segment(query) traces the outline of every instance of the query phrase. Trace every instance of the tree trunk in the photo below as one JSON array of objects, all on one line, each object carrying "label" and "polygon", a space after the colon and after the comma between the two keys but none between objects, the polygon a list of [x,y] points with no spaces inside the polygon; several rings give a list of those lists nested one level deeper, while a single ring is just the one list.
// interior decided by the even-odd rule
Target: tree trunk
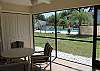
[{"label": "tree trunk", "polygon": [[64,26],[63,24],[63,28],[64,30]]},{"label": "tree trunk", "polygon": [[80,30],[81,22],[80,20],[79,22],[79,31],[78,35],[80,36],[81,34]]}]

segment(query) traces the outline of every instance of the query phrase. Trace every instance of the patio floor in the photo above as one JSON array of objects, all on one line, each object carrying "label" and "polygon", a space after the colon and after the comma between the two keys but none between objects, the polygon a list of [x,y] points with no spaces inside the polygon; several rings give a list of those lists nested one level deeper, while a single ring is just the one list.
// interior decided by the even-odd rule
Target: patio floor
[{"label": "patio floor", "polygon": [[[79,56],[79,57],[74,56],[70,57],[69,56],[71,55],[64,55],[63,57],[64,52],[62,55],[61,52],[59,52],[58,55],[62,57],[67,58],[71,59],[68,61],[68,59],[67,60],[65,59],[65,60],[60,58],[56,58],[52,63],[52,71],[92,71],[92,63],[88,63],[93,61],[91,61],[91,58],[83,58]],[[76,60],[80,61],[81,58],[82,61],[83,59],[82,64],[77,63],[73,62],[69,61],[71,60],[74,59],[77,58]],[[38,67],[34,68],[36,69],[33,68],[33,71],[41,71],[41,69]],[[49,65],[45,70],[42,70],[43,71],[50,71]],[[36,48],[36,50],[40,51],[44,49],[42,48]],[[53,55],[56,53],[53,51],[52,54]],[[84,59],[86,64],[85,66],[83,62],[84,62]],[[55,57],[52,57],[52,61],[54,58]],[[96,70],[96,71],[100,71],[100,70]],[[45,67],[45,66],[46,65],[42,66]],[[67,56],[68,57],[66,57],[66,56]],[[73,57],[74,57],[75,58],[73,58]],[[80,63],[81,63],[82,62],[80,62]]]},{"label": "patio floor", "polygon": [[[87,66],[75,63],[64,60],[57,58],[53,61],[52,66],[52,71],[92,71],[92,67]],[[49,69],[48,67],[47,70]]]},{"label": "patio floor", "polygon": [[[60,58],[71,61],[83,64],[87,65],[92,66],[92,57],[89,58],[81,56],[71,54],[59,51],[57,51],[57,57]],[[43,51],[44,49],[40,47],[36,47],[35,50],[38,51]],[[55,50],[52,51],[52,56],[55,56]]]},{"label": "patio floor", "polygon": [[[73,63],[73,62],[69,62],[70,61],[62,60],[62,59],[57,58],[53,61],[53,63],[52,63],[52,71],[92,71],[92,67],[89,66],[81,65],[81,64]],[[46,69],[45,71],[50,71],[49,66]],[[40,71],[39,69],[35,70],[35,71]],[[34,70],[33,71],[34,71]]]}]

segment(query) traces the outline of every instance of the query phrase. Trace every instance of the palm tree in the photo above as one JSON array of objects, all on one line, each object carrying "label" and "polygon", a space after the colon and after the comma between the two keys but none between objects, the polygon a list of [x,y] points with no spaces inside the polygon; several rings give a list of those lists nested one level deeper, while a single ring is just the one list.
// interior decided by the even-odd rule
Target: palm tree
[{"label": "palm tree", "polygon": [[86,25],[88,25],[92,22],[93,18],[92,19],[92,14],[91,14],[88,12],[84,12],[84,10],[76,11],[78,10],[74,11],[73,10],[72,14],[69,15],[71,21],[78,21],[79,29],[79,36],[81,34],[80,31],[80,27],[81,25],[86,23]]},{"label": "palm tree", "polygon": [[57,14],[57,25],[62,26],[63,26],[63,30],[64,28],[68,23],[67,14],[69,13],[65,10]]},{"label": "palm tree", "polygon": [[55,19],[55,15],[52,15],[48,17],[47,20],[49,23],[48,25],[54,26]]}]

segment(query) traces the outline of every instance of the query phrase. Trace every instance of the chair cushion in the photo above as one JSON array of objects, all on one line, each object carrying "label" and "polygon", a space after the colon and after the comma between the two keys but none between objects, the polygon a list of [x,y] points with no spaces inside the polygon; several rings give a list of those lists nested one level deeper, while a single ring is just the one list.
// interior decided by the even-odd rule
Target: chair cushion
[{"label": "chair cushion", "polygon": [[35,55],[31,56],[32,63],[41,63],[49,61],[47,60],[49,57],[50,56],[39,55]]}]

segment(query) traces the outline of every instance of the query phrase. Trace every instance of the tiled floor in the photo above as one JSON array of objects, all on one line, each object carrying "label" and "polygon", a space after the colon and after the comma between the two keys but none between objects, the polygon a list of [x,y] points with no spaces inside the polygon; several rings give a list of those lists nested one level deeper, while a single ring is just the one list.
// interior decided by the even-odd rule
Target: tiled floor
[{"label": "tiled floor", "polygon": [[[56,58],[53,62],[52,65],[52,71],[92,71],[92,67],[87,66],[75,63],[64,60]],[[50,71],[49,66],[46,68],[46,71]]]},{"label": "tiled floor", "polygon": [[[53,62],[52,65],[52,70],[51,71],[96,71],[100,71],[100,70],[92,70],[92,67],[79,64],[71,62],[64,60],[56,58]],[[33,70],[31,71],[41,71],[40,67],[37,67],[33,68]],[[43,71],[50,71],[50,69],[49,66],[44,70],[42,70]],[[45,66],[46,65],[42,66],[45,67]]]}]

